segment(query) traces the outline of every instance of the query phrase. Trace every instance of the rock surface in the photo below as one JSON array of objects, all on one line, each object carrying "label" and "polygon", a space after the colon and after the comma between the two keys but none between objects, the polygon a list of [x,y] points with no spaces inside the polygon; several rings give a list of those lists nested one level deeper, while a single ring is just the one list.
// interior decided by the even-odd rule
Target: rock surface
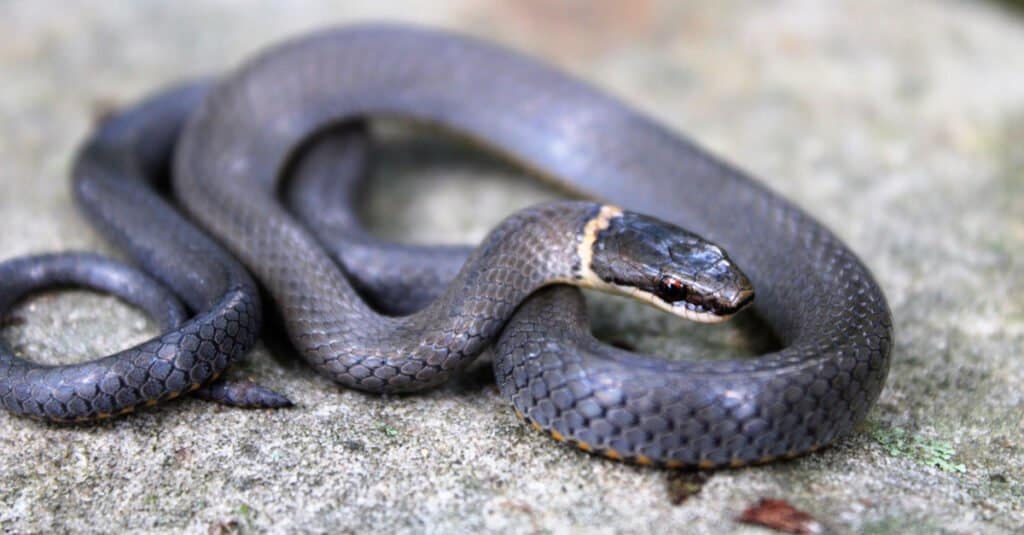
[{"label": "rock surface", "polygon": [[[272,530],[426,532],[717,532],[745,528],[735,520],[762,497],[784,499],[834,531],[992,533],[1024,529],[1024,148],[1024,20],[994,4],[955,2],[672,2],[570,3],[560,11],[538,1],[438,2],[291,2],[259,5],[230,2],[43,3],[15,0],[0,5],[0,258],[59,249],[111,250],[72,207],[66,179],[70,157],[97,111],[183,77],[222,72],[266,44],[330,23],[372,19],[404,20],[468,31],[531,52],[601,85],[751,171],[834,228],[872,267],[895,311],[897,342],[888,385],[861,430],[830,449],[793,461],[696,477],[609,462],[559,445],[519,423],[497,392],[486,361],[445,388],[422,395],[386,399],[344,390],[312,373],[275,334],[241,370],[294,397],[296,409],[253,413],[186,399],[100,425],[70,427],[47,426],[0,412],[0,532],[112,530],[211,532]],[[429,132],[388,127],[367,216],[383,234],[415,241],[471,242],[512,209],[556,195],[515,169]],[[46,363],[68,362],[108,352],[155,335],[155,325],[114,299],[78,291],[36,297],[19,308],[2,335],[21,352]],[[717,349],[750,352],[734,327],[696,328],[619,301],[600,299],[593,306],[601,335],[681,357]],[[703,486],[679,505],[682,491]]]}]

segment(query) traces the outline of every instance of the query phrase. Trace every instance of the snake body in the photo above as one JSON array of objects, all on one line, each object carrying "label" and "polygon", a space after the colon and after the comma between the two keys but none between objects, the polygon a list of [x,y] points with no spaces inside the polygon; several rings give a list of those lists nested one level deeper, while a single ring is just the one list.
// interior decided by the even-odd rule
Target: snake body
[{"label": "snake body", "polygon": [[79,150],[72,170],[74,199],[92,221],[111,241],[130,254],[151,277],[136,268],[88,254],[68,253],[17,259],[0,264],[0,317],[25,295],[56,286],[81,286],[112,293],[148,312],[166,332],[144,343],[97,360],[62,366],[42,366],[18,357],[6,344],[0,343],[0,403],[11,412],[49,421],[87,421],[121,414],[193,391],[218,402],[241,406],[281,407],[291,404],[285,397],[247,381],[219,383],[213,381],[252,347],[259,334],[262,313],[258,289],[246,269],[153,190],[167,166],[183,122],[206,94],[199,86],[174,91],[106,122]]},{"label": "snake body", "polygon": [[[416,390],[440,383],[498,336],[495,370],[499,385],[522,418],[554,437],[612,458],[677,467],[739,465],[803,453],[832,442],[862,420],[884,385],[892,342],[892,319],[882,292],[860,260],[820,223],[742,173],[611,97],[538,62],[474,39],[434,31],[383,25],[336,29],[297,39],[271,49],[218,83],[193,113],[177,108],[174,121],[189,119],[176,144],[173,189],[188,214],[214,235],[256,275],[282,313],[293,345],[315,368],[346,385],[378,392]],[[490,239],[471,254],[471,263],[504,258],[504,267],[451,269],[452,259],[416,269],[422,280],[456,280],[444,290],[421,291],[394,309],[415,314],[399,318],[380,315],[367,305],[331,256],[335,255],[358,286],[384,301],[397,285],[373,269],[360,270],[357,255],[391,254],[395,265],[416,264],[417,253],[369,243],[358,231],[330,238],[331,217],[307,211],[308,229],[276,199],[282,175],[317,159],[318,147],[298,158],[308,141],[340,124],[383,114],[439,125],[477,140],[585,198],[608,201],[689,229],[725,247],[758,289],[754,309],[780,339],[783,349],[751,360],[669,362],[609,348],[590,338],[579,292],[559,285],[533,293],[541,279],[594,278],[614,287],[614,275],[595,272],[604,250],[580,248],[580,237],[610,240],[623,219],[589,202],[531,209],[505,222],[491,237],[540,222],[540,230],[511,242]],[[258,315],[253,285],[226,254],[177,215],[160,215],[162,228],[149,232],[152,202],[131,196],[140,181],[119,181],[101,195],[78,195],[93,216],[101,205],[115,215],[100,215],[101,226],[199,314],[174,331],[130,351],[128,361],[150,366],[187,359],[186,340],[206,343],[202,367],[191,361],[189,381],[147,394],[142,401],[172,396],[214,377],[252,342]],[[65,392],[68,381],[101,381],[126,359],[114,356],[108,366],[85,377],[19,371],[18,365],[0,359],[0,395],[6,407],[56,419],[96,416],[97,409],[82,412],[32,396]],[[538,247],[542,263],[523,264],[522,246]],[[164,136],[156,146],[173,145],[176,132]],[[462,260],[460,249],[440,254]],[[130,399],[114,411],[140,403]],[[598,219],[605,227],[586,227]]]}]

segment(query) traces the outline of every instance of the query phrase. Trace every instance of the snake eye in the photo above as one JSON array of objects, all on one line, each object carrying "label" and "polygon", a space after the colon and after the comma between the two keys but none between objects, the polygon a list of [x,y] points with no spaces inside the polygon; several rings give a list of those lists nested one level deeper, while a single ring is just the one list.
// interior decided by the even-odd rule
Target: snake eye
[{"label": "snake eye", "polygon": [[672,303],[686,299],[688,292],[687,288],[680,280],[670,276],[664,276],[659,282],[659,297],[666,302]]}]

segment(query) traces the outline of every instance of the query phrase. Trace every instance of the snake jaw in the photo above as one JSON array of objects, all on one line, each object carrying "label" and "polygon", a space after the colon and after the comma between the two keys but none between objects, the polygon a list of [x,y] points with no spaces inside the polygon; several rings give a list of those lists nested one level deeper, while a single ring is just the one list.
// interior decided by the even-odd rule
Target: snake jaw
[{"label": "snake jaw", "polygon": [[735,312],[715,312],[687,302],[668,303],[654,294],[635,287],[619,285],[612,283],[602,283],[602,286],[592,288],[615,294],[625,295],[673,315],[693,322],[707,324],[715,324],[724,322],[731,318]]},{"label": "snake jaw", "polygon": [[736,304],[714,310],[706,308],[701,305],[694,305],[688,302],[682,303],[665,303],[671,308],[670,312],[676,315],[692,321],[704,323],[719,323],[727,320],[746,307],[753,299],[753,291],[751,290]]}]

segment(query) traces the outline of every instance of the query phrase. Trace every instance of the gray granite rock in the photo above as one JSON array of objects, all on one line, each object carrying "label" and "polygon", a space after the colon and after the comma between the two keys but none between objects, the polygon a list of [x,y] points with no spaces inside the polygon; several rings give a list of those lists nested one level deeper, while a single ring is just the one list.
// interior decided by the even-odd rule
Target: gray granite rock
[{"label": "gray granite rock", "polygon": [[[98,425],[56,428],[0,413],[0,532],[87,531],[117,527],[135,531],[334,531],[681,532],[757,531],[734,520],[761,497],[784,498],[835,531],[993,533],[1024,529],[1024,191],[1024,22],[995,4],[939,1],[573,3],[561,11],[534,1],[237,3],[233,2],[46,3],[16,0],[0,3],[0,257],[65,249],[111,250],[71,207],[67,176],[69,158],[98,108],[122,102],[181,77],[221,72],[264,45],[315,27],[365,18],[407,20],[468,31],[529,51],[594,81],[749,170],[829,224],[867,261],[886,291],[895,315],[897,342],[888,385],[860,431],[830,449],[791,462],[713,473],[698,493],[676,506],[680,478],[668,472],[627,466],[568,449],[520,424],[495,389],[486,362],[439,391],[395,399],[349,392],[313,374],[274,333],[241,370],[297,399],[294,410],[250,413],[186,399]],[[426,131],[389,127],[367,213],[383,234],[408,240],[458,242],[478,239],[494,221],[517,207],[556,195],[509,166]],[[24,303],[2,336],[22,352],[47,363],[68,362],[120,348],[155,334],[155,325],[110,297],[67,291]],[[601,335],[679,357],[723,350],[743,354],[755,349],[733,326],[693,327],[636,306],[601,298],[593,305]]]}]

